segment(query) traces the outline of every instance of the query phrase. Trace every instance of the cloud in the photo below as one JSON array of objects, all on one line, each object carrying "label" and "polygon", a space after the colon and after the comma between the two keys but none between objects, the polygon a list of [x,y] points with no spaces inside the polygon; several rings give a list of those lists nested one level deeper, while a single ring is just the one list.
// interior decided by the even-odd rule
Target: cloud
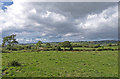
[{"label": "cloud", "polygon": [[93,40],[112,39],[117,39],[117,30],[118,24],[117,20],[118,14],[118,9],[117,11],[118,6],[117,3],[93,3],[95,2],[87,3],[73,3],[75,2],[67,3],[69,2],[63,3],[55,3],[57,2],[49,3],[50,2],[46,3],[42,2],[43,3],[35,2],[20,2],[14,1],[13,0],[14,4],[8,7],[6,11],[2,11],[1,9],[0,16],[0,32],[2,32],[3,37],[12,34],[16,34],[17,36],[17,40],[22,43],[24,43],[37,42],[38,40],[45,41],[63,41],[68,40],[72,41],[89,40]]},{"label": "cloud", "polygon": [[62,22],[63,20],[63,23],[66,19],[66,17],[60,14],[54,12],[46,11],[46,13],[45,14],[41,14],[41,18],[45,19],[49,19],[54,21],[55,22]]},{"label": "cloud", "polygon": [[42,36],[46,36],[46,34],[44,33],[42,33]]},{"label": "cloud", "polygon": [[94,38],[105,39],[109,39],[107,38],[112,39],[117,39],[118,33],[117,35],[118,31],[118,13],[117,9],[118,11],[118,6],[113,6],[115,7],[111,7],[102,11],[101,13],[97,14],[90,14],[86,17],[86,21],[82,22],[81,22],[77,25],[79,29],[80,28],[86,31],[86,37],[89,38],[96,39]]}]

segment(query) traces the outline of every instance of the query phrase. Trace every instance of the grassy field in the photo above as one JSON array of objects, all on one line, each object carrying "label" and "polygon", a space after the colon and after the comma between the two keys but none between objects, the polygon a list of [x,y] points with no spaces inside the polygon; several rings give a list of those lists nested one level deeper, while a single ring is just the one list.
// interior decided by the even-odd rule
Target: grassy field
[{"label": "grassy field", "polygon": [[[3,69],[2,67],[3,73],[3,77],[90,77],[88,76],[95,77],[118,77],[118,51],[90,51],[92,52],[86,51],[78,51],[80,52],[74,51],[75,52],[69,51],[42,51],[40,52],[29,52],[23,53],[25,52],[17,53],[3,53],[2,56],[2,63]],[[8,63],[12,62],[14,60],[22,64],[21,65],[21,66],[16,67],[10,66],[8,66]]]}]

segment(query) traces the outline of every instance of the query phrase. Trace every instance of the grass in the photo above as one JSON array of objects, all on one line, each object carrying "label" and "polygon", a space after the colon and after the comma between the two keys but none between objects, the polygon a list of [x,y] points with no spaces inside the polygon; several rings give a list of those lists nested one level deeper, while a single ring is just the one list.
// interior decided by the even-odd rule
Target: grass
[{"label": "grass", "polygon": [[2,75],[2,53],[0,53],[0,79],[1,79]]},{"label": "grass", "polygon": [[[2,63],[3,69],[2,67],[3,73],[3,77],[90,77],[88,76],[95,77],[118,77],[118,51],[99,51],[101,52],[95,51],[90,51],[92,52],[84,51],[75,52],[65,51],[46,51],[43,51],[39,52],[30,52],[23,53],[25,52],[17,53],[3,53],[2,56]],[[15,61],[21,63],[21,66],[16,67],[10,66],[8,66],[8,62],[9,63],[15,60]]]}]

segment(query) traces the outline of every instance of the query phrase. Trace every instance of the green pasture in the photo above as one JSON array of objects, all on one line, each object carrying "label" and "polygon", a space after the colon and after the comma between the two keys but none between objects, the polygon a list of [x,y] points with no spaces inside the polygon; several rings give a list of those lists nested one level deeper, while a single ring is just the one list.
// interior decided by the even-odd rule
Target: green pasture
[{"label": "green pasture", "polygon": [[[2,53],[2,71],[3,77],[118,77],[118,51],[77,51],[79,52],[75,51],[41,51],[39,52],[29,52],[23,53],[25,52],[14,53],[16,52],[10,53]],[[22,65],[20,66],[10,66],[7,64],[13,61],[16,61],[20,63]]]}]

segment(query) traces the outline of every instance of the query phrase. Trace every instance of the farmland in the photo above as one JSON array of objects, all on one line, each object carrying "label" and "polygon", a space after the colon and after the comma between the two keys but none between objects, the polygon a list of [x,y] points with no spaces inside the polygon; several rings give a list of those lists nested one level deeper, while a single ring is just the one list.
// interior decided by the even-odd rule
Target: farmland
[{"label": "farmland", "polygon": [[[29,52],[23,53],[25,52],[15,53],[4,53],[2,54],[3,60],[2,58],[3,70],[3,77],[91,77],[89,76],[94,77],[117,77],[118,75],[118,52],[116,51],[93,51],[89,52],[85,51],[78,51],[80,52],[74,51],[75,52],[69,51],[43,51],[39,52]],[[16,67],[12,66],[8,66],[8,63],[12,61],[14,60],[22,64],[21,65],[21,66]]]},{"label": "farmland", "polygon": [[73,42],[67,41],[61,42],[43,43],[40,41],[36,42],[38,43],[30,44],[20,44],[12,38],[14,40],[9,42],[8,40],[13,36],[9,36],[5,38],[4,39],[2,46],[2,76],[5,77],[118,77],[118,43],[116,40],[115,42],[111,41],[110,43],[106,43],[109,41],[102,42],[100,41],[94,42],[96,41],[88,42]]}]

